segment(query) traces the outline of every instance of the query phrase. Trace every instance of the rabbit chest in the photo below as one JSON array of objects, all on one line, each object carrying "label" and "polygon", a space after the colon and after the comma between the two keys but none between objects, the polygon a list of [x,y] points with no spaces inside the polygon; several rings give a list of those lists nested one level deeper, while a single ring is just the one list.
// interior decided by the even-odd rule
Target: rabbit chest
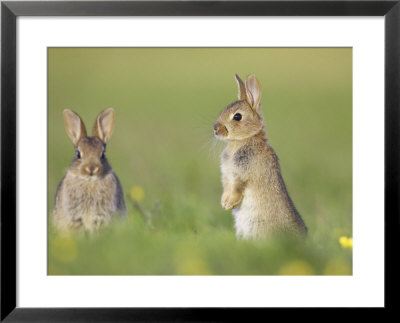
[{"label": "rabbit chest", "polygon": [[63,192],[63,201],[62,205],[64,212],[75,227],[83,226],[87,229],[92,229],[102,225],[108,223],[116,209],[115,196],[115,182],[109,174],[108,176],[100,180],[79,180],[73,179],[69,184],[67,177]]},{"label": "rabbit chest", "polygon": [[246,145],[238,148],[236,147],[227,147],[223,152],[221,158],[221,170],[224,175],[232,181],[236,178],[246,179],[252,163],[254,159],[254,149],[250,146]]}]

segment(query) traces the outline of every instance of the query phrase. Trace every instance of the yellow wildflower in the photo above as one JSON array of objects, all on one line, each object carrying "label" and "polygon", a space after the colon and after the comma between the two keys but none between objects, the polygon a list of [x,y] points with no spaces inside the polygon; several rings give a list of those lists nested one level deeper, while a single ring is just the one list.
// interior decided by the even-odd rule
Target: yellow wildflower
[{"label": "yellow wildflower", "polygon": [[178,264],[178,269],[177,267],[178,274],[183,275],[210,275],[212,274],[206,263],[201,259],[202,258],[189,256],[188,258],[183,260],[182,262]]},{"label": "yellow wildflower", "polygon": [[352,275],[352,271],[351,264],[348,263],[341,259],[331,259],[325,267],[324,271],[324,275]]},{"label": "yellow wildflower", "polygon": [[139,202],[143,200],[145,195],[144,189],[140,186],[133,186],[130,191],[130,198],[134,201]]},{"label": "yellow wildflower", "polygon": [[352,237],[341,236],[339,239],[339,242],[343,249],[344,248],[352,248],[353,246],[353,241]]},{"label": "yellow wildflower", "polygon": [[176,248],[175,255],[175,260],[177,268],[177,274],[182,275],[212,275],[211,269],[210,269],[205,261],[202,256],[201,252],[195,244],[189,242],[184,245],[180,245]]},{"label": "yellow wildflower", "polygon": [[78,251],[77,246],[75,241],[72,237],[68,236],[62,236],[60,235],[55,238],[51,243],[51,247],[53,256],[55,258],[61,262],[70,262],[74,261],[77,257]]},{"label": "yellow wildflower", "polygon": [[306,262],[301,260],[296,260],[289,263],[282,267],[279,273],[281,275],[313,275],[314,271],[312,267]]}]

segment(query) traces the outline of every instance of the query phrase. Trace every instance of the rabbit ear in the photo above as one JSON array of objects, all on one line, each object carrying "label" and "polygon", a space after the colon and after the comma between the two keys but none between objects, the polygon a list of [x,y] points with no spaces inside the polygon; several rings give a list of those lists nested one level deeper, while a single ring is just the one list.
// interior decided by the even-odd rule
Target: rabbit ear
[{"label": "rabbit ear", "polygon": [[112,108],[108,108],[100,113],[97,118],[95,124],[93,128],[93,136],[97,136],[100,140],[101,139],[104,144],[106,144],[110,138],[112,134],[114,126],[114,109]]},{"label": "rabbit ear", "polygon": [[83,122],[80,117],[76,113],[69,109],[65,109],[63,112],[64,120],[66,131],[73,143],[76,147],[80,139],[81,139],[87,135],[85,126]]},{"label": "rabbit ear", "polygon": [[252,74],[247,77],[245,85],[246,89],[246,99],[252,108],[258,113],[260,109],[259,105],[261,100],[261,89],[260,84],[258,80],[254,74]]},{"label": "rabbit ear", "polygon": [[238,87],[238,99],[241,100],[245,100],[246,98],[246,89],[245,85],[238,75],[236,73],[235,75],[235,79],[237,83]]}]

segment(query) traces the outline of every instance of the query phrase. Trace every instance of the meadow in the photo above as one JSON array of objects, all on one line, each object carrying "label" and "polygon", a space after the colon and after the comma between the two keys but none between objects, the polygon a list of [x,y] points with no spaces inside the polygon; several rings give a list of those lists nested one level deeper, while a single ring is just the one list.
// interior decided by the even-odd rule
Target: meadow
[{"label": "meadow", "polygon": [[[48,48],[48,275],[352,275],[352,48]],[[220,206],[221,188],[219,156],[225,144],[213,138],[212,126],[222,109],[237,99],[237,89],[234,77],[235,72],[244,79],[248,74],[255,73],[262,86],[262,107],[269,141],[279,157],[283,176],[289,192],[309,231],[307,239],[303,244],[290,241],[247,241],[235,239],[232,214]],[[53,230],[50,217],[57,185],[65,174],[74,156],[74,148],[64,129],[62,111],[68,107],[78,113],[90,130],[98,113],[108,107],[113,107],[116,113],[115,128],[107,148],[107,157],[123,186],[128,212],[125,221],[115,221],[111,226],[92,236],[60,236]]]}]

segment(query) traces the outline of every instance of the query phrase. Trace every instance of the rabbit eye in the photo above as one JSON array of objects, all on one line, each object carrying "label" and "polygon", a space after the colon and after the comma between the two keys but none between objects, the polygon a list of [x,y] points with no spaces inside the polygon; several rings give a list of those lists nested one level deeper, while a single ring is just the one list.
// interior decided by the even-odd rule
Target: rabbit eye
[{"label": "rabbit eye", "polygon": [[242,115],[240,113],[236,113],[233,117],[234,120],[239,121],[242,119]]},{"label": "rabbit eye", "polygon": [[76,158],[80,159],[81,157],[81,155],[79,150],[77,150],[76,153]]}]

